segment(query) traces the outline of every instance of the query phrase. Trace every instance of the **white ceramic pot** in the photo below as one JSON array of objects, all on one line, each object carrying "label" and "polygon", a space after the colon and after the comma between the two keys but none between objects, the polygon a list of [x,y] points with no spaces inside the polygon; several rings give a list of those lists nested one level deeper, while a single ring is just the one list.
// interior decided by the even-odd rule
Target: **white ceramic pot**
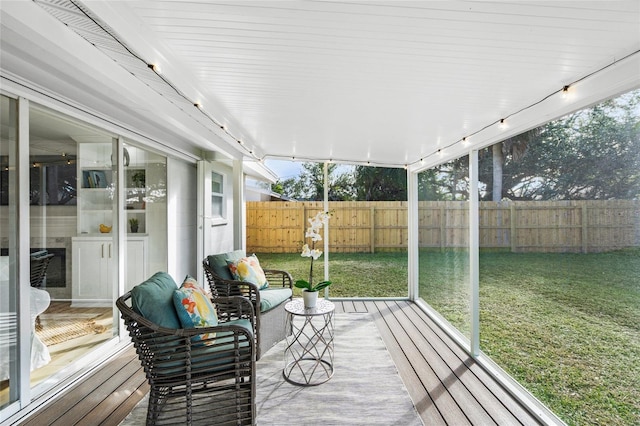
[{"label": "white ceramic pot", "polygon": [[316,305],[317,300],[318,296],[318,291],[309,291],[305,290],[301,293],[303,293],[304,307],[307,308],[314,308]]}]

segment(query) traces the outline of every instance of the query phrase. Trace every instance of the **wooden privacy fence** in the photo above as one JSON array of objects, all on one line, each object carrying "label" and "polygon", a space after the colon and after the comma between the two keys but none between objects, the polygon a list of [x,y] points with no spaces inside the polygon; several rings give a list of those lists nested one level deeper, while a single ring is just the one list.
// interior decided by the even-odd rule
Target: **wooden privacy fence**
[{"label": "wooden privacy fence", "polygon": [[[507,248],[514,252],[599,252],[640,246],[640,202],[635,200],[614,200],[610,201],[526,201],[480,202],[479,215],[479,239],[481,248]],[[332,252],[352,252],[399,251],[406,250],[408,238],[407,202],[329,202],[332,215],[329,226],[329,244]],[[247,228],[247,251],[261,253],[298,253],[303,243],[305,230],[309,226],[308,219],[324,208],[322,202],[246,202]],[[464,248],[468,246],[468,202],[450,201],[425,202],[418,203],[419,243],[420,248]]]}]

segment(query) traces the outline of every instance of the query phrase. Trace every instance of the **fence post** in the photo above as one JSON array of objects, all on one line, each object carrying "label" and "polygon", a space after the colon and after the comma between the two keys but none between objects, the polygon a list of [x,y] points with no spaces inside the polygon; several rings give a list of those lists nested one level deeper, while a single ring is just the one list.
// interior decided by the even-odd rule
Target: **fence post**
[{"label": "fence post", "polygon": [[445,217],[446,211],[444,206],[440,206],[440,246],[441,252],[444,252],[446,247],[446,230]]},{"label": "fence post", "polygon": [[302,228],[302,232],[301,232],[303,244],[306,243],[306,239],[305,235],[307,226],[307,211],[306,204],[302,203],[302,219],[301,224]]},{"label": "fence post", "polygon": [[587,254],[588,250],[588,216],[587,203],[583,201],[581,209],[582,231],[581,235],[582,243],[582,252]]},{"label": "fence post", "polygon": [[516,252],[516,209],[515,202],[511,201],[510,204],[510,238],[511,252],[514,253]]},{"label": "fence post", "polygon": [[372,254],[375,253],[375,207],[371,205],[370,210],[370,251]]}]

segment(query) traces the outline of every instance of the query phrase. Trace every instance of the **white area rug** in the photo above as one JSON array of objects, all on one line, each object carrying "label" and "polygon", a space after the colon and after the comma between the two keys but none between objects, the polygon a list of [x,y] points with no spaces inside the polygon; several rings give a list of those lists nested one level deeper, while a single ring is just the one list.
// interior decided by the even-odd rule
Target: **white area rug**
[{"label": "white area rug", "polygon": [[[281,342],[266,353],[257,364],[257,424],[261,426],[312,425],[381,425],[418,426],[423,424],[417,413],[372,319],[369,314],[336,314],[335,337],[334,375],[328,382],[315,386],[303,387],[287,383],[282,376],[285,342]],[[121,425],[142,425],[145,421],[147,402],[146,396]],[[207,424],[216,424],[213,419]]]},{"label": "white area rug", "polygon": [[257,396],[258,425],[399,425],[397,426],[423,425],[401,380],[374,322],[369,314],[336,314],[334,374],[329,381],[317,386],[303,387],[290,384],[283,379],[282,372],[284,361],[284,342],[280,343],[266,353],[258,363]]}]

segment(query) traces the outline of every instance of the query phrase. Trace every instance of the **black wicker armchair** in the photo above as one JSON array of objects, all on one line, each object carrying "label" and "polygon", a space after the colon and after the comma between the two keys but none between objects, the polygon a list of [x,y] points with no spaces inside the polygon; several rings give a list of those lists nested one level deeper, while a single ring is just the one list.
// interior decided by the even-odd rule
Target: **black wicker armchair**
[{"label": "black wicker armchair", "polygon": [[243,297],[234,297],[212,302],[224,305],[227,319],[236,321],[226,322],[222,318],[217,326],[176,329],[162,327],[139,314],[131,305],[132,293],[128,292],[117,299],[116,305],[120,312],[138,355],[150,386],[146,425],[175,424],[197,424],[255,425],[256,374],[255,370],[256,350],[254,337],[255,317],[251,304]]},{"label": "black wicker armchair", "polygon": [[[285,327],[286,313],[284,309],[285,302],[292,299],[293,280],[290,274],[286,271],[271,269],[263,269],[269,284],[269,288],[260,290],[257,285],[249,282],[234,280],[230,274],[226,260],[244,257],[244,251],[237,250],[233,252],[207,256],[203,262],[204,271],[213,297],[243,296],[250,300],[256,313],[257,345],[257,360],[274,345],[285,338],[286,334]],[[222,318],[225,314],[224,309],[219,306],[218,313]]]},{"label": "black wicker armchair", "polygon": [[42,285],[46,276],[47,269],[52,257],[54,257],[54,254],[43,252],[40,252],[31,254],[30,269],[30,283],[31,287],[40,288]]}]

